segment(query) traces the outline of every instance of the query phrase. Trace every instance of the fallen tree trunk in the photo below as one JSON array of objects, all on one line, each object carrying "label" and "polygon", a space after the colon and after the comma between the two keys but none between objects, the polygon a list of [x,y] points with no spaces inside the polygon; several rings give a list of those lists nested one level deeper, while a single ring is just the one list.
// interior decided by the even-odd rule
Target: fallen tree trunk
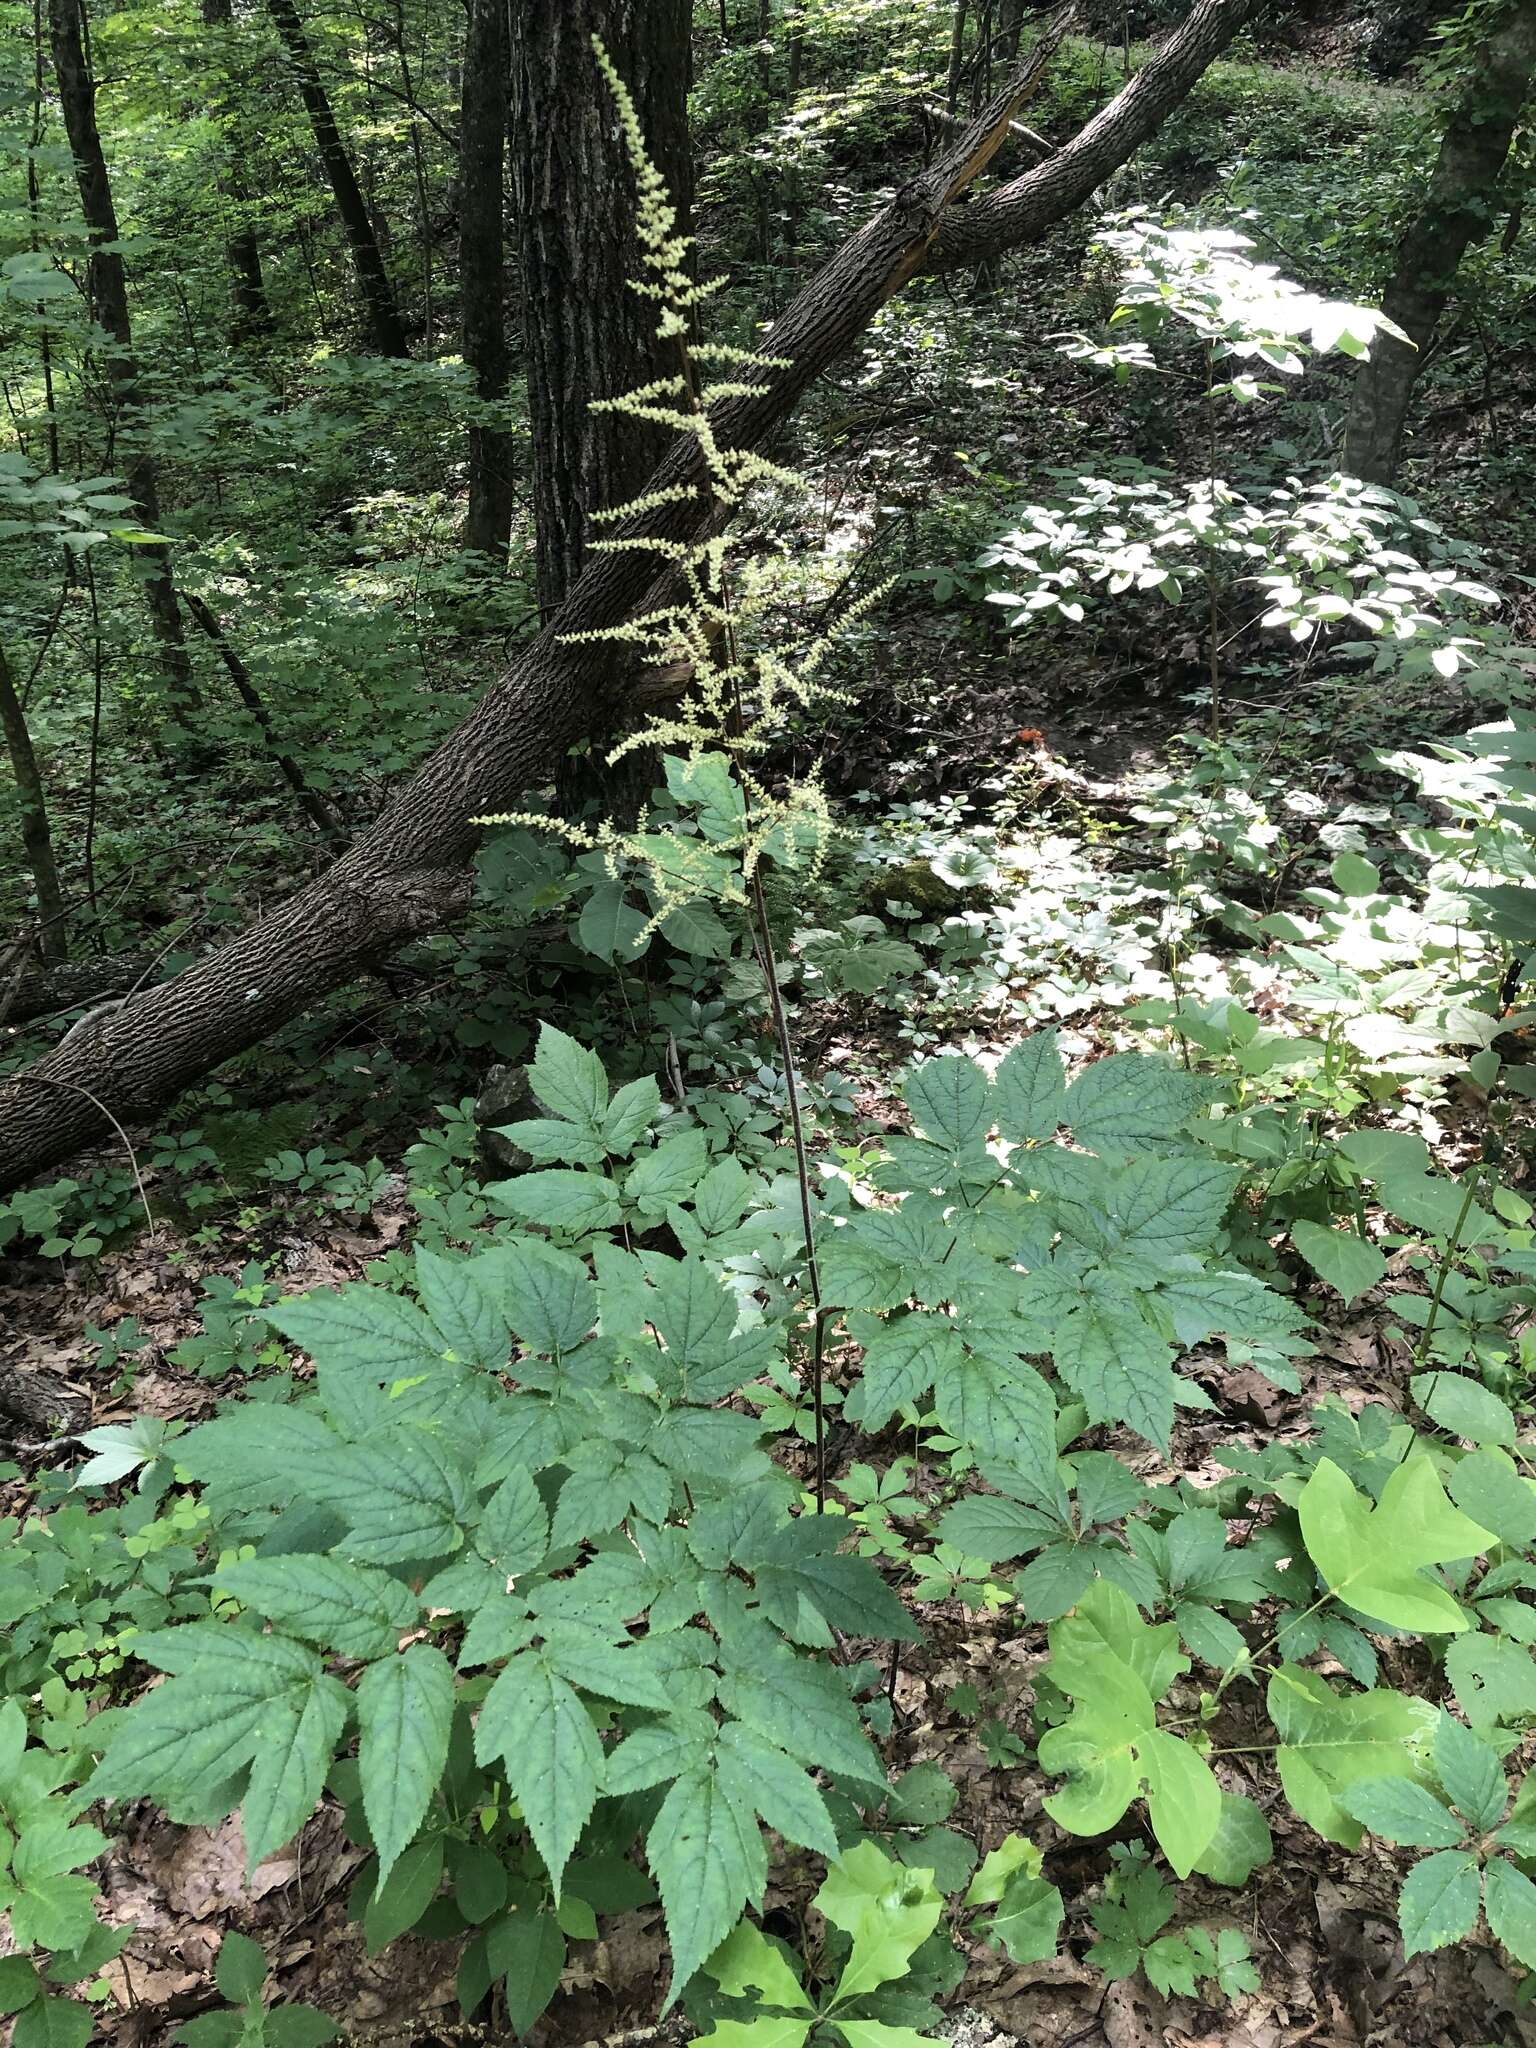
[{"label": "fallen tree trunk", "polygon": [[[614,645],[566,638],[618,624],[645,598],[654,572],[643,552],[625,550],[594,555],[557,616],[350,851],[279,910],[167,983],[137,993],[32,1068],[0,1082],[0,1191],[15,1187],[76,1151],[107,1128],[98,1103],[128,1121],[156,1108],[225,1060],[250,1048],[404,941],[438,929],[469,905],[475,816],[509,809],[551,776],[568,745],[603,726],[632,676]],[[1115,101],[1055,157],[962,212],[953,203],[987,167],[1054,52],[1061,25],[1044,35],[1021,70],[935,164],[908,182],[811,280],[764,339],[763,354],[788,364],[758,373],[751,391],[720,406],[713,427],[722,445],[761,446],[787,419],[810,382],[843,352],[887,299],[930,265],[984,260],[1032,238],[1069,212],[1132,153],[1264,0],[1198,0],[1184,24]],[[699,476],[697,447],[690,439],[676,445],[651,480],[656,492]],[[626,531],[681,536],[699,513],[673,504],[636,516]]]}]

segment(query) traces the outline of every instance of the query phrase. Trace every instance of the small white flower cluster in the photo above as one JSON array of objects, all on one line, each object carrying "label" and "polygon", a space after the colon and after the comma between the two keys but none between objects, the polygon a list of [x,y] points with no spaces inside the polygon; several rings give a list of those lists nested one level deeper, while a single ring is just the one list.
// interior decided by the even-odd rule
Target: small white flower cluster
[{"label": "small white flower cluster", "polygon": [[[745,645],[765,608],[758,579],[730,562],[734,535],[724,520],[744,506],[756,486],[803,488],[801,477],[751,450],[721,447],[709,414],[718,402],[751,394],[758,386],[739,374],[703,381],[700,366],[761,374],[791,366],[782,359],[690,336],[690,314],[721,282],[695,283],[686,270],[692,238],[678,232],[676,209],[649,155],[633,100],[599,39],[592,39],[597,63],[612,92],[638,188],[637,230],[647,274],[630,287],[659,305],[657,339],[675,349],[679,367],[615,397],[592,402],[592,410],[661,425],[697,443],[702,480],[675,483],[592,515],[594,523],[626,523],[679,506],[696,506],[705,535],[691,540],[628,530],[593,542],[593,551],[647,552],[663,563],[667,601],[618,625],[565,636],[570,643],[608,641],[633,647],[645,666],[684,669],[689,684],[672,713],[652,716],[611,750],[609,764],[638,749],[658,746],[696,765],[704,756],[725,756],[739,801],[729,816],[713,809],[698,840],[652,831],[645,813],[631,832],[608,821],[592,829],[536,814],[507,814],[475,822],[551,830],[573,845],[601,852],[614,880],[640,879],[652,908],[647,936],[674,911],[700,898],[743,905],[761,859],[818,870],[835,829],[825,794],[815,775],[780,792],[770,790],[748,763],[768,750],[787,706],[845,697],[818,677],[833,642],[826,633],[788,660],[769,643]],[[848,607],[840,625],[866,613],[890,587],[883,582]]]}]

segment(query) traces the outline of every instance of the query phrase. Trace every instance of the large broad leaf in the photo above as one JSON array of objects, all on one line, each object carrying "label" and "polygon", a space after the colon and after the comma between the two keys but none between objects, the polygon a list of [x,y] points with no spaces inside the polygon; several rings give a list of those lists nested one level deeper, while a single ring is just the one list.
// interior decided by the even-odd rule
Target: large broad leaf
[{"label": "large broad leaf", "polygon": [[435,1328],[457,1359],[490,1371],[501,1371],[507,1364],[509,1325],[498,1303],[493,1271],[484,1267],[475,1259],[448,1257],[418,1246],[415,1252],[418,1290]]},{"label": "large broad leaf", "polygon": [[485,1503],[475,1535],[475,1548],[509,1580],[533,1572],[543,1560],[549,1544],[549,1517],[532,1477],[525,1466],[514,1469]]},{"label": "large broad leaf", "polygon": [[1484,1906],[1490,1930],[1503,1947],[1528,1969],[1536,1968],[1536,1885],[1511,1863],[1498,1856],[1486,1864]]},{"label": "large broad leaf", "polygon": [[1384,1689],[1340,1697],[1320,1675],[1286,1663],[1273,1672],[1268,1689],[1268,1711],[1281,1740],[1276,1757],[1283,1788],[1296,1813],[1325,1838],[1352,1849],[1358,1846],[1362,1829],[1342,1804],[1342,1795],[1356,1784],[1388,1775],[1424,1779],[1424,1755],[1435,1724],[1435,1709],[1427,1702]]},{"label": "large broad leaf", "polygon": [[511,1329],[535,1353],[555,1358],[583,1343],[598,1318],[597,1291],[583,1260],[540,1241],[526,1239],[498,1245],[485,1253],[477,1263],[490,1268],[500,1292],[501,1306]]},{"label": "large broad leaf", "polygon": [[552,1169],[490,1184],[485,1193],[503,1209],[523,1219],[577,1235],[616,1226],[622,1214],[618,1187],[603,1174],[572,1169]]},{"label": "large broad leaf", "polygon": [[1144,1318],[1136,1293],[1101,1280],[1081,1295],[1081,1305],[1059,1326],[1052,1349],[1057,1368],[1069,1386],[1081,1396],[1094,1422],[1122,1422],[1165,1451],[1170,1441],[1178,1382],[1173,1369],[1174,1350]]},{"label": "large broad leaf", "polygon": [[678,1778],[665,1798],[647,1835],[647,1857],[661,1894],[671,1951],[672,1978],[663,2012],[670,2010],[690,1977],[732,1929],[748,1901],[760,1898],[766,1875],[766,1853],[752,1809],[714,1772],[701,1768]]},{"label": "large broad leaf", "polygon": [[1427,1456],[1414,1454],[1393,1471],[1375,1507],[1330,1459],[1321,1459],[1301,1495],[1298,1510],[1309,1556],[1331,1591],[1371,1619],[1421,1633],[1457,1633],[1470,1626],[1466,1614],[1448,1592],[1422,1575],[1431,1565],[1478,1556],[1495,1542],[1493,1536],[1450,1504]]},{"label": "large broad leaf", "polygon": [[1292,1242],[1320,1278],[1344,1297],[1346,1307],[1384,1278],[1387,1268],[1386,1257],[1374,1243],[1351,1230],[1341,1230],[1307,1221],[1297,1221],[1292,1227]]},{"label": "large broad leaf", "polygon": [[322,1366],[376,1385],[434,1372],[450,1347],[448,1339],[419,1308],[379,1287],[353,1282],[336,1291],[320,1290],[265,1312],[267,1319]]},{"label": "large broad leaf", "polygon": [[564,1868],[595,1803],[602,1775],[603,1752],[591,1718],[575,1691],[537,1655],[523,1653],[511,1659],[496,1680],[480,1712],[475,1735],[476,1755],[482,1763],[500,1757],[558,1899]]},{"label": "large broad leaf", "polygon": [[453,1673],[443,1653],[431,1644],[415,1643],[402,1653],[369,1666],[358,1686],[357,1705],[360,1730],[359,1769],[364,1810],[379,1858],[381,1885],[417,1830],[441,1778],[447,1754],[455,1691]]}]

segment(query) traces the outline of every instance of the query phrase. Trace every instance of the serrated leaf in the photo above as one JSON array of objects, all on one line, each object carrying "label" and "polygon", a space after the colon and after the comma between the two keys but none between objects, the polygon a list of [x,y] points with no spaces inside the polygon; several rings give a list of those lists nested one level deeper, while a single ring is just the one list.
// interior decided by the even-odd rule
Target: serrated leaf
[{"label": "serrated leaf", "polygon": [[509,1580],[531,1573],[542,1563],[549,1545],[549,1517],[530,1472],[523,1466],[513,1470],[485,1503],[474,1539],[476,1550]]},{"label": "serrated leaf", "polygon": [[661,1894],[671,1952],[672,1976],[663,2012],[670,2010],[691,1976],[731,1930],[748,1901],[760,1896],[766,1873],[766,1856],[752,1810],[733,1797],[718,1775],[697,1770],[677,1779],[665,1798],[647,1835],[647,1858]]},{"label": "serrated leaf", "polygon": [[356,1694],[360,1733],[359,1768],[364,1810],[380,1863],[381,1879],[386,1879],[397,1859],[415,1836],[444,1772],[455,1697],[454,1676],[444,1654],[432,1644],[416,1643],[403,1652],[370,1666],[364,1673]]},{"label": "serrated leaf", "polygon": [[919,1130],[957,1153],[985,1139],[990,1126],[992,1111],[987,1078],[971,1060],[957,1055],[943,1055],[926,1060],[908,1075],[902,1088]]},{"label": "serrated leaf", "polygon": [[509,1325],[531,1352],[555,1358],[581,1345],[598,1319],[597,1291],[584,1262],[571,1253],[527,1239],[499,1245],[482,1256],[485,1263],[495,1262],[494,1268],[501,1291],[501,1304]]},{"label": "serrated leaf", "polygon": [[1493,1544],[1493,1536],[1450,1504],[1427,1456],[1413,1453],[1392,1472],[1375,1507],[1330,1459],[1321,1459],[1299,1498],[1298,1511],[1310,1558],[1331,1590],[1368,1617],[1420,1633],[1454,1633],[1469,1627],[1467,1617],[1449,1593],[1422,1575],[1430,1565],[1478,1556]]},{"label": "serrated leaf", "polygon": [[1403,1937],[1405,1957],[1440,1948],[1470,1936],[1477,1923],[1481,1891],[1477,1859],[1464,1851],[1443,1850],[1416,1864],[1404,1884],[1399,1899],[1399,1922]]},{"label": "serrated leaf", "polygon": [[243,1559],[222,1567],[213,1584],[268,1619],[326,1649],[345,1656],[369,1659],[390,1655],[397,1647],[400,1635],[417,1621],[418,1604],[407,1588],[381,1570],[334,1557],[299,1553],[276,1557]]},{"label": "serrated leaf", "polygon": [[487,1185],[486,1192],[501,1208],[523,1219],[575,1235],[616,1227],[622,1214],[618,1186],[602,1174],[571,1169],[550,1169]]},{"label": "serrated leaf", "polygon": [[1397,1845],[1446,1848],[1462,1843],[1465,1827],[1445,1805],[1413,1778],[1384,1777],[1364,1780],[1340,1791],[1339,1798],[1346,1811],[1382,1838]]},{"label": "serrated leaf", "polygon": [[1464,1374],[1436,1369],[1415,1375],[1410,1382],[1413,1397],[1435,1424],[1477,1446],[1513,1446],[1515,1439],[1514,1419],[1508,1406],[1484,1385]]},{"label": "serrated leaf", "polygon": [[989,1565],[1027,1555],[1061,1534],[1061,1524],[1041,1511],[997,1495],[976,1494],[959,1501],[941,1516],[935,1532],[940,1540]]},{"label": "serrated leaf", "polygon": [[551,1024],[543,1023],[540,1028],[535,1058],[529,1070],[529,1078],[538,1101],[555,1115],[578,1124],[598,1123],[608,1105],[609,1089],[603,1066],[597,1055]]},{"label": "serrated leaf", "polygon": [[603,879],[592,889],[577,921],[576,933],[581,945],[602,961],[631,961],[644,952],[647,917],[626,901],[623,885],[610,879]]},{"label": "serrated leaf", "polygon": [[268,1963],[264,1952],[258,1943],[234,1929],[228,1929],[223,1936],[215,1964],[215,1984],[221,1996],[232,2005],[251,2005],[258,2002],[268,1974]]},{"label": "serrated leaf", "polygon": [[965,1361],[965,1350],[952,1319],[936,1311],[918,1311],[884,1322],[865,1349],[860,1386],[860,1422],[871,1433],[881,1429],[899,1408],[917,1401],[926,1391],[960,1370]]},{"label": "serrated leaf", "polygon": [[473,1259],[447,1257],[417,1245],[415,1251],[418,1291],[434,1327],[458,1359],[487,1371],[504,1370],[509,1352],[508,1325],[498,1306],[491,1274]]},{"label": "serrated leaf", "polygon": [[499,1674],[480,1712],[475,1734],[476,1756],[482,1763],[500,1758],[558,1898],[565,1866],[593,1808],[602,1779],[603,1753],[593,1722],[574,1690],[536,1655],[524,1653],[514,1657]]},{"label": "serrated leaf", "polygon": [[319,1804],[328,1772],[352,1703],[346,1688],[328,1674],[323,1674],[301,1695],[272,1702],[263,1717],[248,1784],[241,1806],[248,1875],[264,1860],[295,1837]]},{"label": "serrated leaf", "polygon": [[727,1773],[728,1790],[739,1805],[745,1802],[773,1829],[785,1839],[831,1859],[837,1855],[837,1834],[821,1793],[809,1775],[778,1746],[739,1722],[729,1722],[721,1729],[719,1767]]},{"label": "serrated leaf", "polygon": [[1445,1795],[1476,1831],[1485,1832],[1499,1825],[1509,1801],[1503,1765],[1494,1749],[1442,1709],[1436,1728],[1432,1754],[1435,1771]]},{"label": "serrated leaf", "polygon": [[1014,1144],[1053,1138],[1064,1117],[1066,1097],[1065,1071],[1055,1029],[1035,1033],[1014,1045],[999,1063],[995,1072],[992,1111],[1001,1136]]},{"label": "serrated leaf", "polygon": [[1500,1856],[1488,1861],[1484,1875],[1484,1906],[1490,1930],[1507,1951],[1528,1969],[1536,1968],[1536,1885],[1510,1862]]},{"label": "serrated leaf", "polygon": [[1163,1151],[1200,1107],[1211,1098],[1212,1085],[1202,1077],[1182,1072],[1147,1054],[1112,1054],[1089,1065],[1067,1090],[1065,1118],[1078,1144],[1100,1155],[1110,1156]]}]

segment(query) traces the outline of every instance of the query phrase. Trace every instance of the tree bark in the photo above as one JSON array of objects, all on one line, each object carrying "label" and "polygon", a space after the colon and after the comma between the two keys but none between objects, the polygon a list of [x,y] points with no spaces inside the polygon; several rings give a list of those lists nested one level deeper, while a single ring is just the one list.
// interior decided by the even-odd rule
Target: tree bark
[{"label": "tree bark", "polygon": [[[612,644],[568,639],[622,622],[645,598],[655,571],[639,552],[593,555],[560,612],[350,852],[274,914],[162,986],[129,997],[90,1038],[62,1046],[35,1067],[0,1083],[0,1192],[74,1153],[106,1127],[96,1107],[67,1089],[84,1085],[122,1119],[158,1106],[224,1060],[249,1049],[404,940],[437,929],[470,901],[467,864],[477,839],[473,817],[510,808],[545,781],[563,750],[605,717],[631,678]],[[944,256],[945,229],[957,197],[986,169],[1055,49],[1049,33],[1031,50],[1029,62],[936,164],[903,184],[889,203],[844,243],[764,338],[763,353],[789,364],[756,373],[749,393],[721,404],[711,424],[722,445],[761,447],[787,420],[810,382],[845,350],[889,297]],[[1037,234],[1077,204],[1076,186],[1058,173],[1062,153],[985,201],[990,230],[965,237],[971,262]],[[1254,0],[1198,0],[1189,20],[1124,93],[1167,66],[1189,86],[1199,74],[1183,61],[1190,36],[1213,56],[1255,10]],[[1075,159],[1091,190],[1146,138],[1145,85],[1122,126],[1098,117],[1092,162]],[[682,538],[697,531],[697,513],[673,503],[626,521],[629,532]],[[656,490],[701,478],[697,448],[684,440],[673,447],[651,481]],[[1030,181],[1042,181],[1047,197],[1032,198]],[[1181,95],[1157,94],[1165,112]]]},{"label": "tree bark", "polygon": [[562,602],[582,571],[588,514],[626,502],[640,491],[666,448],[667,430],[588,409],[590,400],[614,396],[671,368],[657,351],[652,305],[627,287],[643,271],[635,228],[635,186],[613,105],[595,63],[591,37],[600,37],[633,96],[651,155],[686,226],[691,201],[686,100],[692,0],[518,0],[512,11],[512,113],[513,163],[523,271],[523,318],[532,434],[539,602],[547,614]]},{"label": "tree bark", "polygon": [[44,963],[59,964],[66,958],[65,903],[57,869],[43,783],[30,735],[26,715],[4,650],[0,648],[0,723],[16,784],[20,828],[25,856],[31,871],[38,915],[37,950]]},{"label": "tree bark", "polygon": [[[231,300],[230,342],[236,349],[271,333],[273,325],[256,234],[248,219],[249,192],[239,164],[239,149],[231,150],[222,134],[218,143],[217,190],[235,219],[225,243],[226,262],[230,273]],[[222,127],[230,122],[232,112],[224,72],[233,17],[232,0],[201,0],[202,21],[211,31],[220,79],[213,94],[215,115]]]},{"label": "tree bark", "polygon": [[[469,0],[461,106],[460,216],[460,288],[463,358],[475,377],[477,398],[489,404],[506,400],[509,366],[506,325],[504,186],[509,80],[508,0]],[[513,436],[504,428],[471,421],[468,431],[468,500],[465,546],[502,561],[508,549],[513,508]]]},{"label": "tree bark", "polygon": [[[157,533],[161,516],[156,465],[143,440],[141,383],[134,348],[118,222],[96,117],[95,85],[87,54],[82,0],[50,0],[50,40],[55,74],[91,248],[88,264],[88,294],[93,318],[106,334],[108,379],[122,436],[132,444],[125,468],[128,489],[144,529]],[[145,597],[172,715],[185,722],[201,707],[176,600],[170,552],[161,542],[141,546]]]},{"label": "tree bark", "polygon": [[1472,71],[1450,111],[1422,207],[1399,243],[1394,273],[1382,298],[1382,310],[1407,333],[1407,343],[1385,334],[1373,343],[1370,360],[1357,372],[1346,431],[1343,466],[1347,472],[1372,482],[1390,483],[1397,470],[1413,388],[1467,250],[1489,232],[1497,211],[1498,186],[1536,66],[1536,0],[1515,0],[1478,48]]},{"label": "tree bark", "polygon": [[267,0],[268,10],[287,55],[305,108],[351,255],[366,330],[373,353],[402,359],[409,355],[405,332],[376,231],[293,0]]}]

